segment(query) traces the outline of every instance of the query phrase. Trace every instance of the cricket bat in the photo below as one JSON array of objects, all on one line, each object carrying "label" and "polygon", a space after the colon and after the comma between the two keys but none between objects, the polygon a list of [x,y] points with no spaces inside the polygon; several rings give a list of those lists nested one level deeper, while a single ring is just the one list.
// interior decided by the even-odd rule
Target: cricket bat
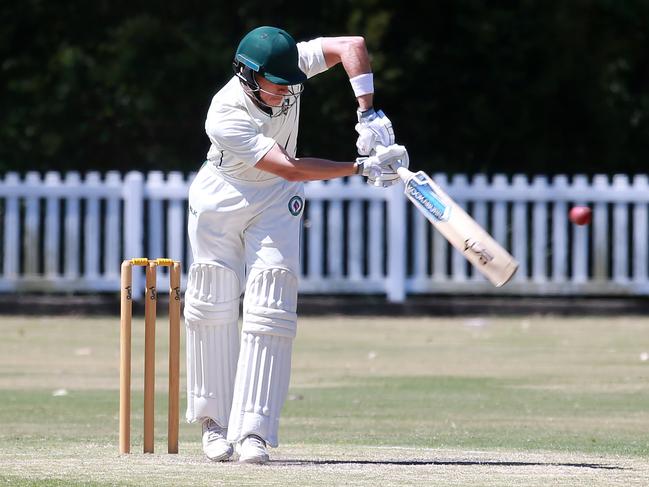
[{"label": "cricket bat", "polygon": [[497,287],[502,286],[509,281],[518,268],[518,262],[476,222],[459,206],[427,175],[422,171],[414,173],[401,166],[397,171],[405,185],[405,194],[414,205],[455,248],[459,251],[493,284]]}]

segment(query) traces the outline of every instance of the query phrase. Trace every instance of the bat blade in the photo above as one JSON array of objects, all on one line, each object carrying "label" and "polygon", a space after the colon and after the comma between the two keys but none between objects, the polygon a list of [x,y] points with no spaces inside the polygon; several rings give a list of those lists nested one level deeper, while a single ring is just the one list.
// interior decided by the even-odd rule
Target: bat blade
[{"label": "bat blade", "polygon": [[413,204],[435,227],[443,236],[493,284],[498,288],[510,280],[518,268],[518,262],[476,222],[439,187],[431,178],[422,171],[414,173],[404,168],[399,168],[398,172],[405,185],[405,193],[407,197]]}]

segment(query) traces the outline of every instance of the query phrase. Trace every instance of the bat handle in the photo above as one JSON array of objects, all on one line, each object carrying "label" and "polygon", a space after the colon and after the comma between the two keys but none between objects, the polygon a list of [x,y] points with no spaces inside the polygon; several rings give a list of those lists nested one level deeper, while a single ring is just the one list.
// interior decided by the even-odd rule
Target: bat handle
[{"label": "bat handle", "polygon": [[397,169],[397,173],[404,182],[407,182],[414,174],[413,172],[404,167],[400,167]]}]

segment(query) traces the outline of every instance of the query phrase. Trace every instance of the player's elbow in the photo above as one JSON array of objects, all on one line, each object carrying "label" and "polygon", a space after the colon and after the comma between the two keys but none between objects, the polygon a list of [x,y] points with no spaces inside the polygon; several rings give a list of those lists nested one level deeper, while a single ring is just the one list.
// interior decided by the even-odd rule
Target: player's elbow
[{"label": "player's elbow", "polygon": [[360,52],[367,52],[364,36],[341,36],[339,37],[325,37],[322,41],[322,48],[327,64],[329,68],[341,62],[348,58],[358,57]]},{"label": "player's elbow", "polygon": [[366,44],[365,42],[365,38],[362,36],[352,36],[351,39],[351,43],[357,48],[365,48]]},{"label": "player's elbow", "polygon": [[360,51],[366,51],[366,45],[364,37],[360,36],[350,36],[343,38],[343,44],[343,50],[342,48],[343,53],[352,53]]}]

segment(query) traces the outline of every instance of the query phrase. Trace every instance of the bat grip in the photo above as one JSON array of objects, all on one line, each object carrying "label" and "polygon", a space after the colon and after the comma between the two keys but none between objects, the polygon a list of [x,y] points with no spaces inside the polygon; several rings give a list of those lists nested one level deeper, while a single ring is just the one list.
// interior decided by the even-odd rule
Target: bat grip
[{"label": "bat grip", "polygon": [[414,174],[413,172],[404,167],[400,167],[397,169],[397,173],[404,182],[408,182],[406,181],[411,178]]}]

